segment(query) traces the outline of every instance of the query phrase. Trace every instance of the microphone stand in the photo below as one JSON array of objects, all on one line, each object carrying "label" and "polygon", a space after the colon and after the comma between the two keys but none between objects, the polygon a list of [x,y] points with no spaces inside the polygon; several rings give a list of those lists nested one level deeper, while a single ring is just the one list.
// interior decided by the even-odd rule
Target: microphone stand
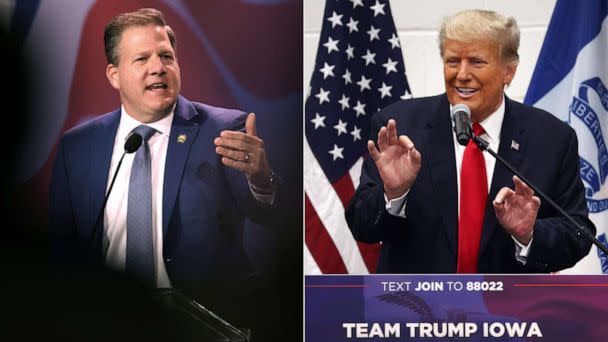
[{"label": "microphone stand", "polygon": [[111,192],[116,179],[117,174],[119,170],[123,160],[127,152],[123,152],[123,153],[119,161],[118,165],[112,178],[112,180],[110,186],[104,199],[104,201],[101,209],[97,217],[94,227],[94,229],[90,238],[91,240],[93,239],[96,232],[96,229],[99,225],[103,216],[105,208],[106,207],[110,192]]},{"label": "microphone stand", "polygon": [[89,239],[88,245],[90,248],[88,249],[89,253],[89,257],[95,261],[99,261],[93,256],[96,255],[95,250],[95,238],[97,234],[100,224],[102,225],[102,220],[109,196],[111,192],[117,176],[119,170],[123,160],[127,152],[125,151],[122,155],[120,159],[111,181],[110,186],[104,198],[104,201],[101,210],[100,210],[95,223],[92,229]]},{"label": "microphone stand", "polygon": [[119,161],[116,169],[114,173],[111,181],[110,186],[105,195],[103,204],[100,210],[94,225],[91,230],[88,243],[89,251],[93,251],[89,255],[95,255],[95,238],[100,225],[103,226],[102,220],[109,196],[115,183],[116,177],[126,154],[135,152],[141,145],[143,140],[140,134],[132,133],[127,137],[124,147],[124,151]]},{"label": "microphone stand", "polygon": [[499,155],[491,149],[489,148],[489,144],[483,139],[475,134],[471,128],[469,128],[469,132],[473,140],[480,150],[488,152],[504,166],[517,176],[545,201],[549,203],[554,208],[577,228],[576,234],[578,238],[585,237],[588,239],[607,255],[608,255],[608,248],[601,243],[589,230],[588,228],[580,224],[575,220],[563,209],[556,203],[533,184]]}]

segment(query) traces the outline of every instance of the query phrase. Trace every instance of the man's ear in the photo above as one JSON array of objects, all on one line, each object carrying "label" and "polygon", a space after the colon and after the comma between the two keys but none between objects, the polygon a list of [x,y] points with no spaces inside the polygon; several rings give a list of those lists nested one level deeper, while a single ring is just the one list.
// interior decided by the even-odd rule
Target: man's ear
[{"label": "man's ear", "polygon": [[505,70],[505,74],[503,78],[503,84],[509,86],[512,81],[515,75],[517,69],[517,65],[519,65],[515,62],[509,62],[511,63],[507,63]]},{"label": "man's ear", "polygon": [[120,89],[119,80],[118,67],[113,64],[108,64],[106,70],[106,76],[108,80],[113,87],[118,90]]}]

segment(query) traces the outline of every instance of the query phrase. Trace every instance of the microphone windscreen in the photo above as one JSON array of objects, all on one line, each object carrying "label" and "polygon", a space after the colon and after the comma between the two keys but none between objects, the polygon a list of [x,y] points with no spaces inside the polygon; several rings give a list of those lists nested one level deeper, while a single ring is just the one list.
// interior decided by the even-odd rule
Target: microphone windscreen
[{"label": "microphone windscreen", "polygon": [[467,145],[471,137],[470,126],[470,121],[471,113],[470,109],[467,105],[463,104],[457,104],[452,107],[451,112],[451,117],[453,122],[453,126],[457,141],[460,145],[465,146]]},{"label": "microphone windscreen", "polygon": [[460,112],[465,112],[469,119],[471,118],[471,112],[469,107],[465,104],[460,103],[462,104],[457,104],[452,107],[451,114],[452,120],[454,120],[454,117],[455,113]]},{"label": "microphone windscreen", "polygon": [[126,153],[132,153],[136,151],[141,145],[143,141],[143,139],[141,135],[136,133],[132,133],[127,139],[125,143],[124,148]]}]

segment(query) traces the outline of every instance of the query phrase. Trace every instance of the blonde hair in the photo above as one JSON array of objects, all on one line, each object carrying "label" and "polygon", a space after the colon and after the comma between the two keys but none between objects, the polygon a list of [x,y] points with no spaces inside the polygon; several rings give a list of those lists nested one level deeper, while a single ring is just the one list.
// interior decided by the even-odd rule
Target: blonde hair
[{"label": "blonde hair", "polygon": [[462,11],[444,19],[439,31],[439,47],[442,58],[444,54],[443,46],[446,39],[456,40],[466,42],[481,39],[487,39],[499,45],[502,60],[508,62],[512,62],[516,64],[519,62],[518,47],[519,49],[520,32],[516,20],[512,17],[507,17],[493,11],[479,10],[475,9]]}]

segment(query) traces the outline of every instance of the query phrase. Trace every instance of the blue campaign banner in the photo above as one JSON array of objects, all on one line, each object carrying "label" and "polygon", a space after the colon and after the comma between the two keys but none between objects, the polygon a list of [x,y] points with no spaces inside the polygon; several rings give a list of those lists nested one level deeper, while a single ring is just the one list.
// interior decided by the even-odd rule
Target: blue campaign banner
[{"label": "blue campaign banner", "polygon": [[350,341],[360,339],[370,341],[427,341],[431,340],[448,341],[478,341],[485,340],[512,341],[605,341],[608,331],[604,319],[608,313],[608,278],[601,276],[542,275],[526,276],[515,275],[495,276],[470,275],[377,275],[373,276],[307,276],[305,282],[305,341]]}]

